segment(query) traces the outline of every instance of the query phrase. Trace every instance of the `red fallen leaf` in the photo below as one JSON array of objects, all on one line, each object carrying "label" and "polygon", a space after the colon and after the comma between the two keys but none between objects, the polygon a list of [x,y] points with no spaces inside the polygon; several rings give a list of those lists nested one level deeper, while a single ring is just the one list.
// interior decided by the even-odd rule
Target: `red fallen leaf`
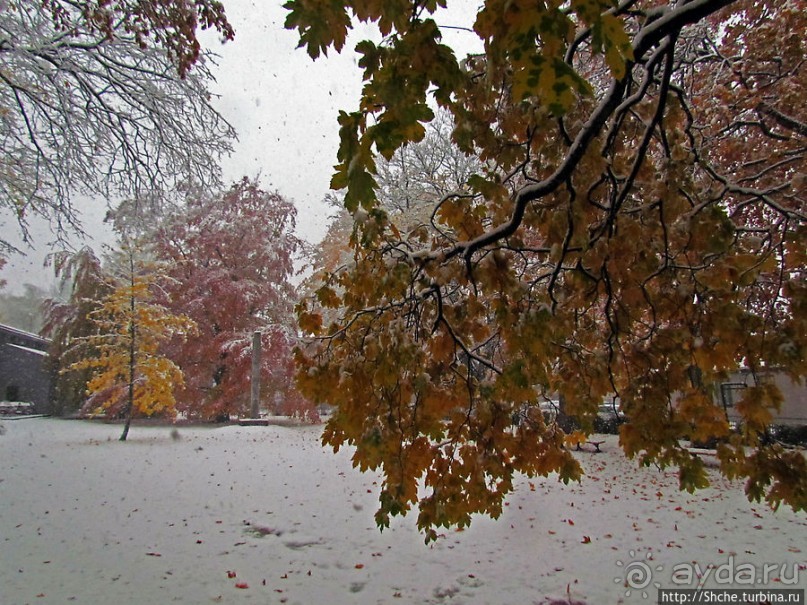
[{"label": "red fallen leaf", "polygon": [[163,556],[159,553],[155,552],[147,552],[146,555],[148,556],[159,557]]},{"label": "red fallen leaf", "polygon": [[44,598],[46,596],[45,593],[40,593],[35,596],[38,598]]},{"label": "red fallen leaf", "polygon": [[753,528],[759,530],[763,529],[764,528],[760,525],[754,525]]},{"label": "red fallen leaf", "polygon": [[355,565],[355,569],[362,569],[364,568],[364,564],[363,564],[360,563]]},{"label": "red fallen leaf", "polygon": [[228,569],[227,573],[227,577],[230,579],[235,578],[237,574],[236,573],[235,571],[229,571]]},{"label": "red fallen leaf", "polygon": [[249,587],[247,583],[245,582],[240,582],[235,584],[235,587],[239,589],[248,589]]},{"label": "red fallen leaf", "polygon": [[567,522],[569,525],[573,526],[575,525],[573,521],[574,520],[568,519]]},{"label": "red fallen leaf", "polygon": [[583,536],[583,538],[581,542],[584,544],[588,544],[591,543],[591,538],[588,536]]}]

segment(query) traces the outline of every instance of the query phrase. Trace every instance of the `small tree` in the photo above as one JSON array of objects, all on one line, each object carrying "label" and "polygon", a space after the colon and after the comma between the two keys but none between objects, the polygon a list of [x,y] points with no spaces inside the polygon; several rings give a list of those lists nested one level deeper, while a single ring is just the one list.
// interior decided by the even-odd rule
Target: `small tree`
[{"label": "small tree", "polygon": [[186,316],[172,314],[167,308],[154,302],[153,288],[159,275],[155,272],[146,273],[138,266],[133,249],[128,245],[126,252],[128,267],[126,278],[118,283],[92,316],[99,333],[86,339],[97,351],[97,355],[77,362],[71,366],[71,370],[93,369],[95,374],[88,384],[89,399],[86,408],[112,411],[122,416],[126,422],[120,440],[126,440],[133,415],[138,414],[149,416],[161,414],[173,416],[176,412],[173,388],[184,383],[182,371],[174,362],[160,353],[160,346],[171,337],[183,337],[195,330],[195,323]]}]

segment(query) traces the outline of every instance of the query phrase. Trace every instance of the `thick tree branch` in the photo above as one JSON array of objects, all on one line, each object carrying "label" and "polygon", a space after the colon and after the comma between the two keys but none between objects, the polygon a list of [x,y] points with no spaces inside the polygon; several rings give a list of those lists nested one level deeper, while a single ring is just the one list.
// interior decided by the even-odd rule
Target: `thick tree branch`
[{"label": "thick tree branch", "polygon": [[[619,106],[626,89],[626,79],[612,81],[610,88],[573,141],[563,161],[551,175],[540,182],[521,188],[513,197],[514,209],[508,221],[471,240],[458,243],[446,250],[417,254],[414,258],[419,262],[428,262],[462,256],[467,260],[477,251],[516,232],[522,221],[527,205],[554,191],[569,178],[586,152],[590,143],[601,133],[604,126]],[[731,4],[737,0],[692,0],[676,8],[666,9],[660,14],[652,16],[636,35],[633,42],[634,62],[639,65],[648,51],[670,35],[674,35],[687,25],[695,23]]]}]

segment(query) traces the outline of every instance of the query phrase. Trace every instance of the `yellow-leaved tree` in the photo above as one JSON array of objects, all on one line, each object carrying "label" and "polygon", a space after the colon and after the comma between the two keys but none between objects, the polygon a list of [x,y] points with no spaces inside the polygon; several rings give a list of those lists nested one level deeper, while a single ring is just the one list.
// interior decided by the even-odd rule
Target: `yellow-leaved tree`
[{"label": "yellow-leaved tree", "polygon": [[156,301],[153,290],[161,275],[155,265],[137,260],[133,245],[125,245],[124,250],[124,275],[117,280],[111,292],[91,315],[99,329],[98,334],[88,337],[96,356],[84,359],[70,366],[68,370],[92,369],[95,373],[87,386],[89,398],[85,409],[111,412],[124,418],[124,427],[120,440],[126,440],[133,416],[176,415],[173,389],[184,384],[183,373],[177,364],[160,353],[160,346],[169,339],[176,337],[183,338],[197,329],[195,323],[187,316],[174,314]]}]

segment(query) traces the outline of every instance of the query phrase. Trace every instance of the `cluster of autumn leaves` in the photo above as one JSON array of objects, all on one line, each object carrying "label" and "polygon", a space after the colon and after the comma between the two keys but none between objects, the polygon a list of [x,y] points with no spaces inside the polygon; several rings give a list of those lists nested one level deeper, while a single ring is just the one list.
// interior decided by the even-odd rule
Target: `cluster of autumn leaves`
[{"label": "cluster of autumn leaves", "polygon": [[[323,440],[332,447],[353,446],[356,466],[381,471],[384,477],[377,520],[380,526],[416,507],[419,526],[431,539],[439,526],[467,525],[475,512],[497,516],[516,472],[575,480],[582,472],[567,448],[592,430],[597,407],[606,398],[618,396],[627,419],[619,435],[624,451],[644,464],[678,468],[681,488],[693,490],[708,483],[703,463],[687,449],[688,442],[717,439],[721,473],[744,480],[748,497],[804,509],[807,504],[807,462],[802,454],[763,439],[782,395],[764,377],[775,370],[801,381],[806,371],[807,333],[804,236],[807,228],[805,129],[807,113],[790,95],[804,92],[804,41],[791,33],[806,28],[804,3],[726,1],[681,3],[583,1],[566,4],[490,0],[482,4],[473,27],[485,52],[459,61],[441,41],[439,3],[424,3],[404,18],[406,2],[341,4],[291,1],[289,21],[312,56],[341,45],[352,17],[376,23],[385,35],[381,44],[359,44],[366,84],[358,111],[340,115],[342,142],[334,185],[346,188],[345,207],[355,216],[351,260],[326,272],[314,298],[298,307],[299,324],[311,343],[297,351],[298,381],[304,395],[337,406]],[[464,186],[420,201],[431,209],[415,223],[386,198],[377,166],[421,142],[433,104],[453,117],[452,144],[481,162]],[[737,405],[743,429],[732,433],[716,391],[739,366],[749,367],[756,382]],[[580,431],[543,418],[539,401],[555,398]],[[312,12],[322,3],[340,26],[321,33]]]}]

